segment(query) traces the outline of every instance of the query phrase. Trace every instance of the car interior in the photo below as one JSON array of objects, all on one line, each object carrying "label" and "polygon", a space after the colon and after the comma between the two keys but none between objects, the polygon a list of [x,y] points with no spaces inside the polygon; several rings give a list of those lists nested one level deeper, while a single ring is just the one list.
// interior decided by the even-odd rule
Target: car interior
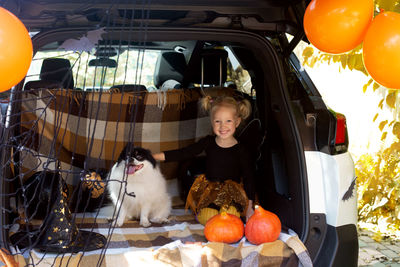
[{"label": "car interior", "polygon": [[[24,92],[39,90],[46,88],[65,88],[76,94],[86,94],[86,99],[92,91],[98,94],[119,93],[133,93],[157,94],[159,102],[173,92],[177,91],[195,93],[200,97],[208,92],[218,94],[227,90],[250,100],[253,107],[252,119],[257,120],[259,126],[246,128],[244,124],[243,129],[260,128],[250,133],[243,133],[243,142],[250,142],[256,152],[259,189],[258,195],[260,203],[283,216],[285,225],[295,229],[301,236],[303,221],[296,219],[302,215],[304,205],[298,170],[292,166],[294,150],[287,146],[282,124],[283,119],[275,116],[274,105],[271,105],[271,94],[274,90],[268,86],[268,80],[273,78],[265,75],[254,51],[242,43],[236,42],[201,40],[167,41],[147,41],[146,43],[111,40],[100,40],[96,48],[89,52],[83,51],[70,51],[60,48],[60,41],[45,44],[36,53],[30,70],[25,81]],[[181,114],[182,119],[194,116],[189,114]],[[295,83],[291,91],[296,92]],[[102,167],[110,167],[103,164]],[[116,35],[113,31],[111,36]]]}]

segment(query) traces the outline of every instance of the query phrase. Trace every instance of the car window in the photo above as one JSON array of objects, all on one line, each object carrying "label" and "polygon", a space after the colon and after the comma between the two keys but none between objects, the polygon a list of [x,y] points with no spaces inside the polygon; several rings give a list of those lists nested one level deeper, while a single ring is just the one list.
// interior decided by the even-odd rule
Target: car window
[{"label": "car window", "polygon": [[232,51],[229,47],[224,47],[225,50],[228,51],[228,61],[227,68],[228,66],[227,75],[227,86],[231,86],[238,90],[249,95],[252,95],[256,92],[252,92],[252,87],[251,78],[247,70],[242,67],[238,60],[235,56]]},{"label": "car window", "polygon": [[[107,89],[118,84],[140,84],[148,87],[154,85],[153,76],[157,58],[160,52],[159,50],[152,50],[134,49],[131,48],[127,49],[121,49],[119,53],[113,56],[104,58],[96,56],[94,53],[83,52],[63,51],[50,50],[38,51],[35,55],[32,61],[31,66],[25,79],[25,83],[36,80],[40,80],[40,73],[43,60],[47,58],[61,58],[68,59],[72,67],[72,71],[75,84],[75,87],[83,90],[90,89],[98,89],[102,88]],[[117,65],[111,66],[111,62],[113,62]]]},{"label": "car window", "polygon": [[[103,89],[107,90],[116,85],[143,85],[149,91],[158,90],[155,88],[161,88],[154,79],[158,60],[163,52],[169,52],[174,53],[174,50],[156,49],[139,49],[132,46],[102,46],[103,52],[99,52],[99,48],[93,49],[89,52],[83,51],[79,52],[66,50],[57,43],[49,43],[36,52],[25,80],[25,84],[31,81],[41,81],[40,74],[44,60],[53,58],[66,59],[70,64],[72,69],[73,83],[73,88],[84,90],[96,90]],[[255,90],[252,90],[252,85],[251,78],[248,71],[240,64],[240,61],[228,45],[222,46],[211,45],[211,47],[204,47],[205,50],[220,49],[227,51],[226,78],[222,85],[225,87],[230,87],[251,96],[255,97]],[[197,81],[189,82],[188,87],[202,87]],[[217,84],[209,84],[206,79],[204,86],[209,88]],[[161,73],[157,73],[157,76],[166,76],[169,74]],[[162,70],[170,72],[172,71],[162,67],[158,71]],[[170,61],[171,66],[178,62]],[[52,67],[49,71],[54,71]],[[185,71],[181,72],[184,76]],[[190,54],[186,57],[190,58]]]}]

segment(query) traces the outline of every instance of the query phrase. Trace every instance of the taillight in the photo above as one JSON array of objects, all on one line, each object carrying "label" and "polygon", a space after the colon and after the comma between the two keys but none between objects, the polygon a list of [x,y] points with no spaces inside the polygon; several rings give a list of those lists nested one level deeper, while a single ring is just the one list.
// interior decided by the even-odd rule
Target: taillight
[{"label": "taillight", "polygon": [[347,133],[346,119],[344,115],[342,114],[336,113],[336,130],[335,145],[342,144],[346,143],[346,131]]},{"label": "taillight", "polygon": [[338,154],[342,153],[347,152],[348,148],[348,137],[347,130],[346,117],[342,114],[331,111],[334,116],[336,120],[336,125],[333,125],[336,127],[332,127],[331,138],[331,154]]}]

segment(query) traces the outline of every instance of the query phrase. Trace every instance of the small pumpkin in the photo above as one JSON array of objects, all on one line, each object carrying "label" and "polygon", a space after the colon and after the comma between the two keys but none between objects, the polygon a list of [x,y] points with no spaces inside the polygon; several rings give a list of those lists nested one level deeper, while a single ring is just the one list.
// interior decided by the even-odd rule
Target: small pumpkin
[{"label": "small pumpkin", "polygon": [[218,212],[216,209],[210,208],[202,208],[198,214],[196,215],[197,219],[200,224],[205,225],[208,220],[219,213]]},{"label": "small pumpkin", "polygon": [[223,212],[216,215],[209,219],[206,224],[204,229],[204,233],[207,240],[213,242],[234,243],[239,241],[243,237],[244,233],[244,226],[241,220],[237,216]]},{"label": "small pumpkin", "polygon": [[5,264],[6,267],[17,267],[19,266],[17,262],[15,260],[13,256],[9,251],[4,248],[0,248],[0,262]]},{"label": "small pumpkin", "polygon": [[219,213],[221,213],[225,211],[226,213],[234,215],[240,218],[240,214],[234,206],[229,206],[225,205],[220,209]]},{"label": "small pumpkin", "polygon": [[278,239],[281,231],[281,223],[277,215],[271,212],[265,210],[260,206],[256,205],[254,213],[249,219],[246,224],[245,231],[245,235],[248,241],[253,244],[257,245],[268,242],[272,242]]}]

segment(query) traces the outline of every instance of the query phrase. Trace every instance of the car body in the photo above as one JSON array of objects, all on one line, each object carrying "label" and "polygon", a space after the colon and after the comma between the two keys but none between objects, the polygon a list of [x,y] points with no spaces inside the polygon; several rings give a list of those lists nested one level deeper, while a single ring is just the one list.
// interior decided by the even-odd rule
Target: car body
[{"label": "car body", "polygon": [[[39,79],[39,69],[45,54],[58,51],[54,56],[60,56],[61,51],[78,51],[80,56],[84,54],[89,66],[96,68],[91,75],[96,76],[97,70],[104,74],[105,79],[84,82],[75,76],[75,87],[85,91],[105,91],[117,85],[137,84],[144,85],[148,91],[159,91],[162,83],[170,78],[179,81],[182,87],[205,88],[215,85],[228,86],[229,80],[253,101],[254,115],[261,123],[259,131],[263,141],[258,149],[260,156],[257,161],[257,191],[259,204],[279,215],[283,224],[294,230],[306,246],[315,266],[356,266],[358,257],[357,214],[354,164],[348,150],[348,141],[345,117],[328,109],[320,94],[292,51],[301,40],[306,40],[302,25],[302,20],[308,1],[301,0],[295,1],[254,0],[248,1],[177,1],[119,1],[113,4],[104,0],[87,5],[81,1],[41,0],[7,1],[4,6],[21,19],[31,33],[35,33],[32,39],[38,65],[33,64],[27,78],[12,90],[27,90],[27,82]],[[226,51],[232,68],[226,79],[218,70],[223,64],[209,66],[204,60],[201,69],[192,67],[191,71],[182,70],[178,76],[161,74],[152,80],[154,74],[131,74],[131,80],[112,78],[114,64],[123,64],[121,58],[127,50],[137,54],[135,60],[141,67],[128,67],[138,71],[147,61],[152,67],[157,67],[156,57],[167,52],[182,53],[189,68],[204,49]],[[67,40],[82,40],[85,36],[93,46],[86,51],[82,43],[72,44]],[[12,123],[3,129],[3,138],[8,139],[15,133],[9,128]],[[172,59],[173,72],[180,68],[177,59]],[[79,67],[79,59],[68,59],[76,64],[71,69]],[[216,77],[208,79],[207,74],[217,73]],[[9,110],[18,110],[14,102]],[[9,154],[3,152],[3,163]],[[112,72],[101,72],[102,67]],[[3,232],[3,243],[6,238]],[[239,71],[238,67],[247,71]]]}]

